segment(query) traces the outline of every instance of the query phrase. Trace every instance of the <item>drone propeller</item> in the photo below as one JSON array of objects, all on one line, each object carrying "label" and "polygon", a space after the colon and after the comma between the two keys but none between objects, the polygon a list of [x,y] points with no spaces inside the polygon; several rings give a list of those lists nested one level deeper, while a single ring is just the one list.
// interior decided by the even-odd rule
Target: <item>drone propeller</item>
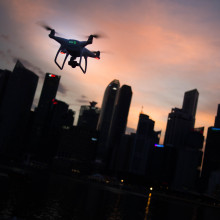
[{"label": "drone propeller", "polygon": [[105,38],[108,36],[105,34],[100,32],[98,33],[91,34],[89,37],[88,35],[84,37],[89,38],[91,36],[94,38],[98,39],[101,38]]},{"label": "drone propeller", "polygon": [[[110,51],[99,51],[100,53],[104,54],[102,53],[108,54],[112,54],[112,52]],[[98,51],[92,51],[90,52],[97,53]]]},{"label": "drone propeller", "polygon": [[[50,31],[54,30],[54,29],[44,22],[43,21],[39,21],[38,23],[37,21],[37,24],[44,28],[46,30]],[[56,34],[58,33],[56,32],[55,32]]]}]

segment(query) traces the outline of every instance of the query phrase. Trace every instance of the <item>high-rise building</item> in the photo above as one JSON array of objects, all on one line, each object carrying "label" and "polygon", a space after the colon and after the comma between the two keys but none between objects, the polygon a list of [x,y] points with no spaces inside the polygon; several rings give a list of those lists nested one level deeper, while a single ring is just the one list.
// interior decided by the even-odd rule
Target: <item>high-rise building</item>
[{"label": "high-rise building", "polygon": [[171,112],[172,113],[169,113],[168,119],[165,136],[164,143],[166,145],[172,146],[178,148],[184,146],[185,141],[186,137],[190,131],[194,128],[195,121],[195,117],[197,106],[199,92],[196,90],[197,89],[185,92],[183,103],[183,108],[181,109],[177,108],[173,108]]},{"label": "high-rise building", "polygon": [[202,174],[201,174],[203,186],[203,190],[207,190],[209,183],[211,175],[215,172],[220,170],[220,162],[219,157],[220,159],[220,128],[213,127],[209,127],[208,130],[206,141],[205,151],[204,154],[202,170]]},{"label": "high-rise building", "polygon": [[52,100],[55,99],[59,84],[60,78],[60,76],[54,74],[46,73],[43,86],[40,97],[38,105],[36,111],[36,115],[38,123],[44,123],[44,121],[47,117],[48,116],[48,112],[52,103]]},{"label": "high-rise building", "polygon": [[99,137],[98,150],[97,156],[99,160],[102,160],[106,152],[106,145],[109,132],[110,126],[112,119],[113,111],[117,93],[118,93],[120,85],[119,80],[114,79],[109,85],[108,85],[105,91],[102,103],[100,115],[97,126],[97,129],[99,133]]},{"label": "high-rise building", "polygon": [[187,136],[184,148],[179,149],[176,156],[177,158],[176,171],[175,169],[174,177],[172,185],[172,188],[176,190],[195,190],[200,176],[200,172],[202,161],[202,157],[203,153],[202,151],[204,139],[203,133],[204,129],[204,127],[200,128],[196,128],[190,132]]},{"label": "high-rise building", "polygon": [[38,81],[38,76],[34,73],[24,67],[21,62],[17,61],[13,71],[9,75],[8,80],[4,81],[8,84],[1,86],[2,89],[4,86],[4,95],[3,93],[0,109],[0,151],[9,153],[10,154],[14,154],[18,153],[20,147],[23,147],[23,140],[25,137],[25,131],[29,118],[30,114],[30,110],[32,105]]},{"label": "high-rise building", "polygon": [[214,127],[219,128],[220,128],[220,103],[218,106],[217,114],[215,118],[215,122]]},{"label": "high-rise building", "polygon": [[188,114],[193,116],[193,118],[195,118],[197,107],[198,100],[199,94],[197,89],[193,89],[195,90],[192,90],[185,92],[183,102],[182,109],[183,111],[188,113]]},{"label": "high-rise building", "polygon": [[35,113],[33,125],[31,135],[31,144],[30,142],[31,150],[31,154],[35,155],[39,154],[40,146],[43,147],[43,143],[45,139],[45,137],[48,133],[48,125],[50,117],[51,111],[51,109],[54,103],[59,84],[60,78],[61,77],[54,74],[46,73],[44,82],[39,101],[37,108],[35,109]]},{"label": "high-rise building", "polygon": [[107,143],[107,158],[106,158],[108,162],[107,166],[111,169],[113,168],[114,169],[117,162],[118,149],[122,135],[126,134],[125,133],[127,122],[128,114],[129,112],[132,95],[132,91],[131,87],[127,85],[123,85],[120,89],[118,95],[117,93],[116,101],[114,106],[114,110],[112,119],[109,132]]},{"label": "high-rise building", "polygon": [[96,106],[97,103],[93,101],[94,102],[90,102],[90,105],[85,105],[81,106],[79,116],[78,123],[77,125],[82,127],[86,127],[90,129],[96,130],[97,125],[101,109],[97,107]]},{"label": "high-rise building", "polygon": [[151,119],[150,119],[148,115],[141,113],[139,116],[139,120],[135,139],[134,146],[132,163],[131,167],[131,171],[135,174],[145,176],[147,175],[147,171],[149,167],[149,164],[150,160],[149,160],[152,148],[154,148],[154,145],[159,143],[159,141],[158,134],[160,133],[154,131],[154,126],[155,122]]},{"label": "high-rise building", "polygon": [[7,85],[10,74],[11,76],[11,71],[5,70],[0,70],[0,107],[1,105],[2,100],[4,96],[4,95]]}]

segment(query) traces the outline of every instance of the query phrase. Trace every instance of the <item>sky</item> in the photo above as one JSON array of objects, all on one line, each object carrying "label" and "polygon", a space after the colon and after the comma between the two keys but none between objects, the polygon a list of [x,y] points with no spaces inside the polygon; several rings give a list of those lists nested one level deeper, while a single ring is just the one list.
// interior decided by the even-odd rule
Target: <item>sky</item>
[{"label": "sky", "polygon": [[[218,105],[220,100],[220,0],[214,0],[119,0],[41,0],[0,0],[0,69],[13,70],[16,60],[20,59],[24,66],[37,74],[40,78],[33,106],[37,106],[45,73],[53,73],[61,76],[61,78],[57,99],[64,101],[71,106],[68,107],[77,112],[76,117],[81,105],[87,105],[91,101],[98,102],[97,106],[101,107],[103,97],[105,89],[112,80],[116,79],[120,81],[121,86],[125,84],[131,86],[133,93],[127,126],[131,131],[137,128],[138,119],[141,111],[155,121],[155,130],[162,130],[162,142],[166,127],[168,115],[173,107],[181,108],[185,92],[196,88],[199,92],[199,98],[196,117],[196,127],[205,127],[205,133],[209,126],[213,126]],[[103,33],[103,38],[93,40],[93,44],[86,47],[89,49],[102,51],[100,60],[89,59],[87,73],[83,74],[79,68],[72,69],[67,63],[61,72],[53,61],[60,44],[47,37],[49,33],[37,24],[42,21],[54,28],[61,36],[69,39],[86,40],[88,35],[98,33]]]}]

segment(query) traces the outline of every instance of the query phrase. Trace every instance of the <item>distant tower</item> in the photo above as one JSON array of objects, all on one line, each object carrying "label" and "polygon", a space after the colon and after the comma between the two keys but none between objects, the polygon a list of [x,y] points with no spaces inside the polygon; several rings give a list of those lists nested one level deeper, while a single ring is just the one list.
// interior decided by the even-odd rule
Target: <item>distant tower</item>
[{"label": "distant tower", "polygon": [[54,74],[46,73],[44,82],[40,97],[37,109],[36,110],[36,116],[38,123],[44,123],[44,121],[47,117],[49,115],[47,115],[53,99],[55,99],[59,84],[60,78],[60,76]]},{"label": "distant tower", "polygon": [[213,184],[213,179],[211,183],[211,177],[215,174],[213,173],[218,172],[219,174],[220,168],[220,159],[219,161],[220,155],[220,128],[213,127],[209,127],[208,130],[206,141],[206,145],[205,147],[203,163],[202,172],[201,176],[203,181],[203,191],[208,190],[208,186],[209,184]]},{"label": "distant tower", "polygon": [[215,122],[214,127],[219,128],[220,128],[220,103],[218,106],[217,114],[215,118]]},{"label": "distant tower", "polygon": [[97,125],[100,113],[100,108],[96,107],[97,102],[92,101],[91,103],[90,101],[90,105],[85,105],[81,106],[79,116],[78,123],[77,125],[82,127],[86,127],[93,130],[96,130]]},{"label": "distant tower", "polygon": [[48,124],[50,119],[50,115],[52,106],[54,103],[59,84],[60,78],[61,77],[53,74],[47,73],[46,73],[44,82],[40,97],[40,99],[37,108],[35,109],[35,113],[32,131],[31,134],[31,141],[30,145],[32,148],[31,150],[33,154],[35,154],[39,153],[39,149],[44,147],[43,146],[43,139],[48,133]]},{"label": "distant tower", "polygon": [[168,117],[167,126],[165,135],[164,144],[167,145],[176,147],[180,147],[184,145],[184,142],[187,134],[194,128],[195,120],[195,116],[196,112],[199,93],[196,89],[193,90],[185,92],[183,103],[183,108],[181,109],[177,108],[173,108],[171,112]]},{"label": "distant tower", "polygon": [[0,86],[4,92],[2,98],[1,96],[0,117],[0,151],[15,154],[19,151],[18,146],[23,146],[22,142],[25,134],[25,130],[29,119],[30,112],[38,82],[38,76],[34,73],[24,67],[21,62],[17,61],[17,62],[12,73],[10,73],[7,80],[5,82],[8,84]]},{"label": "distant tower", "polygon": [[[195,124],[195,118],[197,107],[198,100],[199,94],[197,89],[196,89],[189,91],[185,92],[184,97],[182,108],[183,111],[187,113],[193,117],[194,122]],[[193,125],[194,127],[194,124]]]},{"label": "distant tower", "polygon": [[155,122],[149,118],[149,116],[141,113],[139,116],[139,120],[136,135],[134,146],[133,157],[131,168],[131,171],[136,174],[141,175],[146,175],[147,165],[149,158],[151,148],[155,146],[153,145],[156,144],[156,140],[155,136],[154,127]]},{"label": "distant tower", "polygon": [[11,71],[5,70],[0,70],[0,105],[1,107],[1,103],[4,96],[5,91],[7,86],[8,80],[11,74]]},{"label": "distant tower", "polygon": [[106,144],[109,132],[111,122],[113,113],[114,106],[116,98],[120,85],[119,80],[114,79],[109,85],[108,85],[105,91],[102,104],[100,115],[97,126],[97,130],[99,131],[99,135],[98,154],[98,159],[103,159],[103,157],[106,151]]},{"label": "distant tower", "polygon": [[107,150],[108,154],[107,157],[112,157],[106,160],[110,163],[110,167],[114,169],[117,158],[118,149],[121,139],[122,135],[124,135],[126,128],[128,115],[132,96],[132,91],[131,87],[127,85],[123,85],[120,89],[116,99],[112,120],[109,133],[107,145]]}]

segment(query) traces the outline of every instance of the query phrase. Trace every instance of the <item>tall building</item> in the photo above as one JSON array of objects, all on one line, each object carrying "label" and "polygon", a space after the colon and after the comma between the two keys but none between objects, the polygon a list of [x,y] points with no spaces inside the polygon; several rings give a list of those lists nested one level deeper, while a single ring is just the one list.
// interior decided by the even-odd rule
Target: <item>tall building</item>
[{"label": "tall building", "polygon": [[209,184],[210,178],[214,172],[218,171],[219,173],[220,169],[220,159],[219,161],[220,155],[220,128],[213,127],[209,127],[208,130],[204,155],[203,162],[202,171],[201,178],[202,176],[203,189],[204,191],[207,190]]},{"label": "tall building", "polygon": [[81,106],[79,116],[78,123],[77,125],[82,127],[86,127],[90,129],[96,130],[97,125],[101,109],[97,107],[96,106],[97,103],[93,101],[94,102],[90,102],[90,105],[87,105]]},{"label": "tall building", "polygon": [[109,85],[108,85],[105,91],[102,103],[100,115],[97,126],[97,129],[99,133],[98,153],[97,153],[99,161],[100,160],[102,160],[105,154],[106,150],[106,145],[110,127],[111,122],[113,113],[114,106],[116,98],[116,96],[120,87],[120,85],[119,80],[114,79]]},{"label": "tall building", "polygon": [[33,125],[31,135],[31,144],[30,142],[31,150],[31,155],[35,155],[39,153],[40,147],[42,148],[43,146],[43,142],[48,133],[48,125],[51,112],[51,109],[54,103],[54,102],[58,88],[60,79],[60,76],[58,76],[54,74],[46,73],[44,82],[39,101],[37,108],[35,109],[35,113]]},{"label": "tall building", "polygon": [[[195,118],[197,107],[198,100],[199,94],[197,90],[198,89],[193,89],[195,90],[192,90],[185,92],[183,101],[182,110],[187,113],[193,117],[194,122],[195,124]],[[193,125],[194,127],[194,124]]]},{"label": "tall building", "polygon": [[25,130],[30,116],[30,112],[38,82],[38,76],[34,73],[24,67],[21,62],[17,61],[13,71],[9,75],[7,80],[5,82],[8,84],[0,86],[4,91],[1,102],[0,111],[0,151],[9,153],[10,154],[17,154],[21,147],[23,147],[23,140],[25,137]]},{"label": "tall building", "polygon": [[202,161],[202,157],[203,153],[202,151],[204,139],[203,133],[204,131],[204,127],[200,128],[196,128],[190,132],[187,136],[184,148],[178,150],[177,153],[176,157],[178,158],[174,175],[173,183],[172,184],[172,188],[176,190],[183,190],[181,191],[188,190],[195,190],[200,176],[200,172]]},{"label": "tall building", "polygon": [[168,116],[168,120],[166,130],[164,142],[164,145],[167,145],[179,148],[180,147],[184,146],[185,141],[186,137],[190,131],[194,128],[195,121],[195,117],[197,106],[199,92],[196,90],[197,89],[185,92],[183,103],[183,108],[181,109],[177,108],[173,108],[171,112]]},{"label": "tall building", "polygon": [[110,127],[107,143],[107,165],[110,169],[115,168],[117,161],[118,149],[122,135],[126,134],[125,133],[127,122],[128,114],[129,112],[132,95],[132,91],[131,87],[127,85],[123,85],[120,89],[118,95],[117,93],[116,101],[114,106],[114,110]]},{"label": "tall building", "polygon": [[53,158],[56,155],[60,140],[61,135],[63,131],[63,130],[67,130],[72,128],[73,126],[73,117],[68,117],[69,112],[68,107],[70,106],[64,102],[54,99],[50,109],[50,111],[47,118],[47,123],[45,123],[44,127],[46,130],[42,139],[43,140],[41,144],[38,148],[38,158],[47,162],[49,158]]},{"label": "tall building", "polygon": [[7,86],[8,80],[11,74],[11,71],[5,70],[0,70],[0,105],[1,107],[1,103],[4,96],[5,91]]},{"label": "tall building", "polygon": [[148,115],[144,114],[141,113],[139,116],[139,120],[136,135],[134,144],[133,157],[132,161],[131,168],[132,173],[139,175],[146,176],[148,171],[149,166],[151,151],[154,147],[154,145],[159,143],[158,132],[154,132],[154,126],[155,122],[151,119],[150,119]]},{"label": "tall building", "polygon": [[43,86],[40,97],[38,105],[36,111],[36,115],[38,123],[44,123],[44,120],[46,120],[48,113],[49,110],[53,99],[55,99],[59,84],[60,78],[60,76],[54,74],[46,73]]},{"label": "tall building", "polygon": [[220,104],[218,104],[218,108],[216,117],[215,118],[215,122],[214,127],[219,128],[220,128]]}]

